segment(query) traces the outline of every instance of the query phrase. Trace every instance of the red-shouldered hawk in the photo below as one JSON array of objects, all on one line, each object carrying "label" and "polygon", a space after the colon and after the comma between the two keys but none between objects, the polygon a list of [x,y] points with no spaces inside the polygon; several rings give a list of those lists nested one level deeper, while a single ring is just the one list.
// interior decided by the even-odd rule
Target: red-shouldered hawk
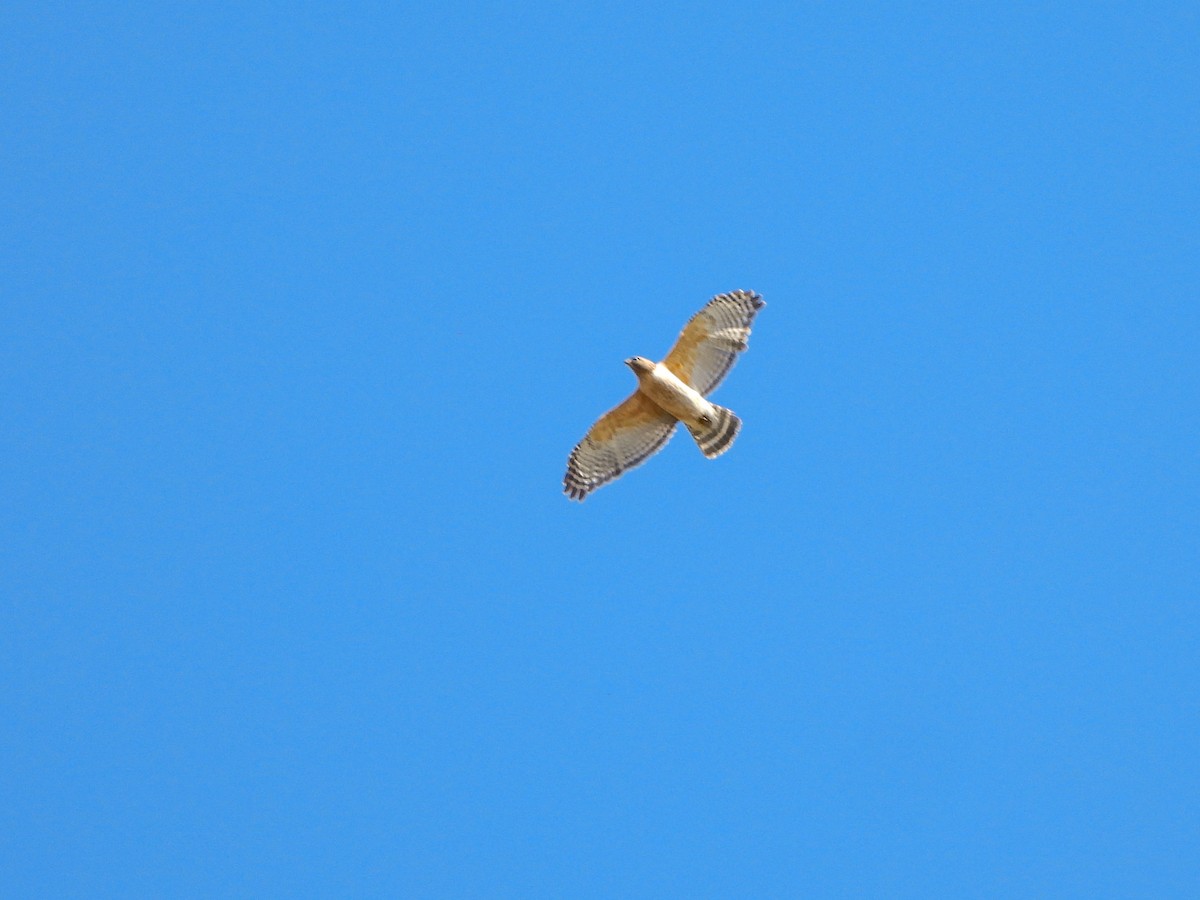
[{"label": "red-shouldered hawk", "polygon": [[582,501],[590,492],[645,461],[669,441],[679,420],[684,423],[707,458],[715,458],[730,448],[742,424],[733,412],[704,399],[716,388],[735,363],[738,353],[747,349],[753,318],[765,304],[757,293],[740,290],[716,296],[691,318],[663,362],[657,364],[641,356],[625,360],[638,378],[638,388],[630,397],[600,418],[570,454],[563,490],[570,498]]}]

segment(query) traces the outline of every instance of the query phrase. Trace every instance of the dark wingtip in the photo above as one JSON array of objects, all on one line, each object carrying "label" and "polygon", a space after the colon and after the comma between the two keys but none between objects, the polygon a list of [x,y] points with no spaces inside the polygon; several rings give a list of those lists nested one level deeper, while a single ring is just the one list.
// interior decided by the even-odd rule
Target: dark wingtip
[{"label": "dark wingtip", "polygon": [[756,311],[762,308],[766,305],[765,301],[762,299],[762,295],[755,291],[742,289],[737,289],[723,296],[734,298],[743,298],[749,300]]}]

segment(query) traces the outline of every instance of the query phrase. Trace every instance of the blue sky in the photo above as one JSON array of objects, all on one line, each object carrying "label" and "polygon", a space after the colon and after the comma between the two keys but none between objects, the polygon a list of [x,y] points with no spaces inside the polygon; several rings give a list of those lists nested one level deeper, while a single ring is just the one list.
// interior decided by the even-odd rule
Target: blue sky
[{"label": "blue sky", "polygon": [[[14,4],[1,11],[0,419],[5,503],[0,514],[0,880],[7,896],[1183,897],[1200,883],[1200,652],[1196,354],[1200,338],[1200,19],[1193,4],[433,4]],[[746,421],[734,450],[710,463],[685,438],[579,506],[560,494],[565,457],[593,420],[633,387],[624,357],[663,354],[686,319],[713,294],[740,287],[765,295],[751,348],[716,397]]]}]

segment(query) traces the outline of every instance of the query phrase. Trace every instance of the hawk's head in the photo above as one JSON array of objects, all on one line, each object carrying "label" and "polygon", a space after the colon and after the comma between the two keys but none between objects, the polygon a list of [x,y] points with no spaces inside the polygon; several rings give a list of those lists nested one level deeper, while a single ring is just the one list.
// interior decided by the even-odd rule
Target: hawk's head
[{"label": "hawk's head", "polygon": [[625,364],[629,366],[636,374],[647,374],[653,370],[655,366],[654,362],[644,357],[635,357],[625,360]]}]

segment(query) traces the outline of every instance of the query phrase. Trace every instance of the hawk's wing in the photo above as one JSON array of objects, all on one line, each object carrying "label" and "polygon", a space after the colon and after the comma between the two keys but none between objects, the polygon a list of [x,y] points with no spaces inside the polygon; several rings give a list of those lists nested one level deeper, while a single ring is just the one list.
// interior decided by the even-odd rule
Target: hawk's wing
[{"label": "hawk's wing", "polygon": [[759,294],[740,290],[716,296],[689,321],[663,362],[673,373],[704,396],[715,389],[734,364],[738,353],[746,349],[754,316],[765,304]]},{"label": "hawk's wing", "polygon": [[627,470],[640,464],[664,446],[672,435],[677,421],[639,391],[600,418],[570,454],[563,490],[573,499],[583,500],[588,493],[614,479]]}]

